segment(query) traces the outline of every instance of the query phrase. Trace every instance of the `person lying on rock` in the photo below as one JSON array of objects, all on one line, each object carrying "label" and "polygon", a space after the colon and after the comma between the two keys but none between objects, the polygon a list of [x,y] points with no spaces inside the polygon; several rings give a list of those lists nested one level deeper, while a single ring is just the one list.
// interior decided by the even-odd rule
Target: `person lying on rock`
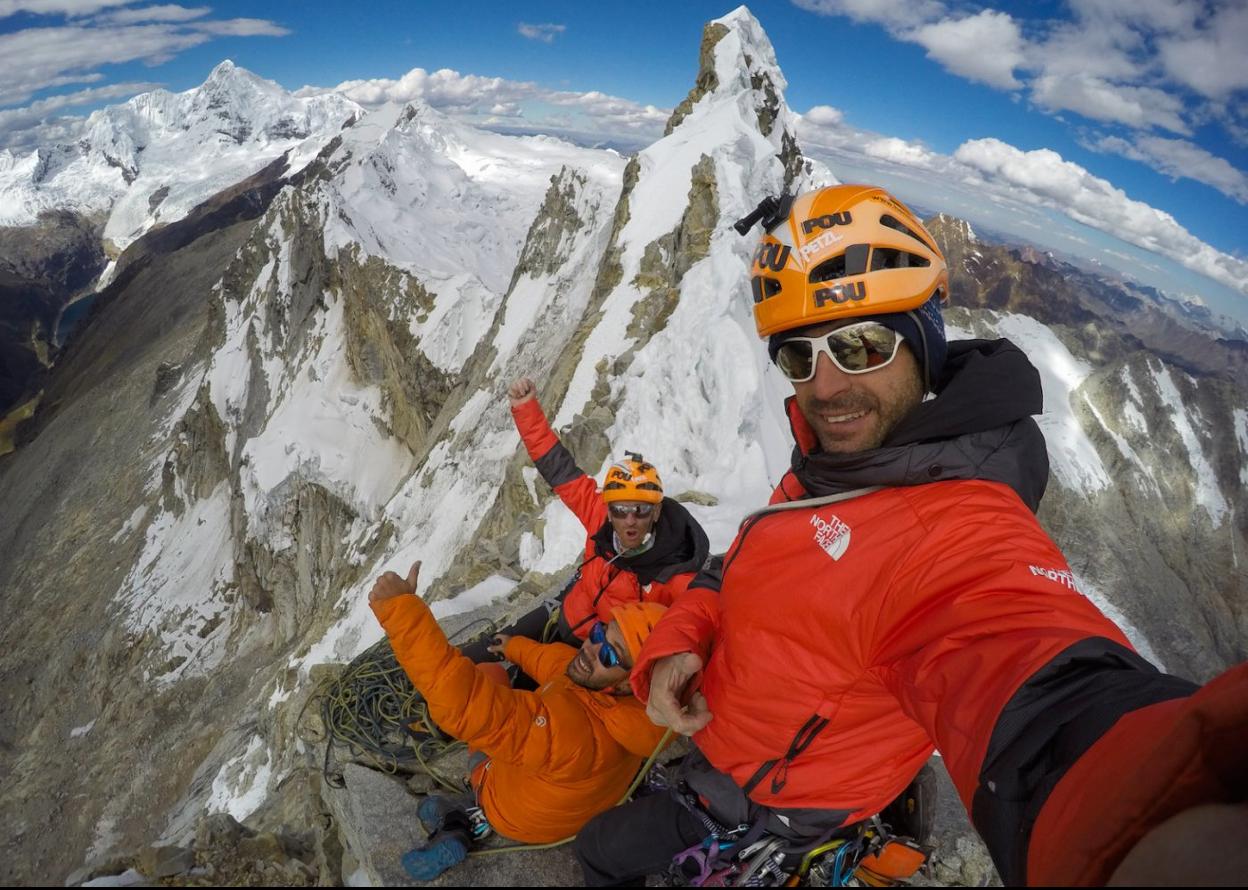
[{"label": "person lying on rock", "polygon": [[[588,532],[583,559],[571,581],[558,596],[541,605],[501,632],[542,640],[551,624],[554,638],[578,646],[596,622],[607,622],[614,606],[631,602],[651,602],[670,605],[688,586],[709,555],[708,537],[696,519],[678,502],[664,496],[659,472],[638,454],[627,452],[626,459],[608,467],[601,493],[594,479],[582,471],[550,426],[536,396],[536,385],[527,377],[513,382],[508,391],[512,414],[527,451],[541,475]],[[489,636],[463,647],[464,654],[478,662],[489,660]]]},{"label": "person lying on rock", "polygon": [[379,577],[368,595],[370,606],[388,636],[397,659],[426,702],[431,717],[443,731],[469,744],[469,781],[474,794],[460,799],[432,796],[423,800],[418,813],[430,836],[428,844],[405,855],[404,866],[413,877],[428,881],[464,858],[473,837],[487,828],[469,818],[468,809],[478,805],[493,831],[523,843],[546,843],[574,835],[587,820],[620,802],[644,759],[654,752],[664,732],[647,718],[644,706],[633,697],[627,678],[637,652],[667,607],[661,604],[637,601],[614,606],[606,621],[593,621],[579,650],[563,643],[541,644],[521,636],[496,635],[490,651],[517,665],[540,685],[537,690],[513,690],[501,663],[475,664],[452,646],[424,600],[415,594],[420,566],[416,562],[405,579],[390,571]]}]

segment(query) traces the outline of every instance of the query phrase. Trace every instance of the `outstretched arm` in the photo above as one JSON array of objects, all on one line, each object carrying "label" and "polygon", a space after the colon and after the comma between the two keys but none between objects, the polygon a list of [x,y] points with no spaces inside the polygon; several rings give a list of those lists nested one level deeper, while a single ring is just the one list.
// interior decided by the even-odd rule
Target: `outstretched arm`
[{"label": "outstretched arm", "polygon": [[[1238,787],[1241,800],[1248,782],[1248,768],[1233,765],[1226,752],[1236,726],[1242,740],[1248,705],[1243,682],[1200,690],[1187,680],[1163,674],[1133,651],[1127,639],[1080,592],[1060,552],[1030,517],[980,504],[984,509],[960,511],[956,529],[933,528],[900,568],[875,615],[864,615],[876,643],[871,668],[895,695],[903,710],[926,730],[938,749],[1006,884],[1102,884],[1129,849],[1149,829],[1177,811],[1166,807],[1194,788]],[[973,559],[949,540],[975,541]]]},{"label": "outstretched arm", "polygon": [[583,472],[550,426],[537,398],[535,384],[528,378],[521,378],[510,386],[508,392],[512,415],[527,451],[539,472],[568,508],[572,510],[589,533],[598,532],[606,518],[606,509],[598,493],[595,481]]}]

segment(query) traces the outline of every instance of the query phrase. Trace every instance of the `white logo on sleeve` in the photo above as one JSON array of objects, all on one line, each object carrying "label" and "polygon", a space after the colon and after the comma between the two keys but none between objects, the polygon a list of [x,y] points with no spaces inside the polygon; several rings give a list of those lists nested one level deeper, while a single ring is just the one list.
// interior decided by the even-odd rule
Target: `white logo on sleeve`
[{"label": "white logo on sleeve", "polygon": [[815,529],[814,540],[825,552],[835,560],[839,560],[846,551],[850,542],[851,531],[849,526],[833,514],[825,520],[817,515],[812,515],[810,522]]},{"label": "white logo on sleeve", "polygon": [[1031,565],[1029,567],[1032,575],[1044,577],[1051,581],[1058,583],[1076,592],[1083,593],[1079,589],[1073,573],[1068,570],[1060,570]]}]

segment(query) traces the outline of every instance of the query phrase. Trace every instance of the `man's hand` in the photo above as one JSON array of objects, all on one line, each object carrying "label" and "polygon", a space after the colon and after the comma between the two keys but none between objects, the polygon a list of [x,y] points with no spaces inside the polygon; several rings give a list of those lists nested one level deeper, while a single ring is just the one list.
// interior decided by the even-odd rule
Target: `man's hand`
[{"label": "man's hand", "polygon": [[525,403],[535,398],[537,391],[534,383],[530,378],[524,377],[517,380],[511,384],[508,390],[508,396],[511,406],[515,407]]},{"label": "man's hand", "polygon": [[499,634],[494,636],[492,645],[487,646],[487,651],[500,657],[504,657],[504,649],[513,635]]},{"label": "man's hand", "polygon": [[369,594],[368,601],[372,603],[404,595],[415,595],[419,571],[421,564],[418,560],[411,566],[406,581],[393,572],[386,572],[377,579]]},{"label": "man's hand", "polygon": [[657,661],[652,671],[647,714],[655,725],[669,727],[683,735],[691,735],[705,727],[712,718],[705,697],[698,691],[693,692],[685,706],[681,703],[691,682],[701,670],[703,666],[701,658],[696,653],[686,652],[665,657]]}]

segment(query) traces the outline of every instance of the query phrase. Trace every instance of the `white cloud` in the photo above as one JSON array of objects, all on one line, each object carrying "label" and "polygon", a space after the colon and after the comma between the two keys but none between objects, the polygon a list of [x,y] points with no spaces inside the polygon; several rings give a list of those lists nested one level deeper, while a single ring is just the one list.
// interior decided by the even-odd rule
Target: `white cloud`
[{"label": "white cloud", "polygon": [[1006,13],[983,9],[978,14],[956,19],[947,19],[903,32],[904,39],[917,43],[927,50],[928,56],[954,74],[1004,90],[1018,89],[1023,85],[1014,77],[1014,70],[1025,64],[1023,37],[1017,23]]},{"label": "white cloud", "polygon": [[211,12],[211,7],[187,7],[171,4],[164,4],[131,9],[122,9],[101,14],[93,20],[98,23],[123,24],[131,24],[143,22],[183,22],[203,17]]},{"label": "white cloud", "polygon": [[[49,27],[32,27],[0,35],[0,106],[25,102],[37,92],[74,83],[92,82],[100,79],[98,67],[140,60],[150,65],[160,64],[185,50],[212,40],[215,36],[280,36],[290,33],[287,29],[266,20],[240,18],[227,20],[167,21],[139,24],[122,24],[106,21],[75,20],[72,24]],[[60,2],[60,7],[74,5]],[[101,7],[97,1],[92,9]]]},{"label": "white cloud", "polygon": [[118,98],[128,98],[142,92],[157,88],[159,84],[147,82],[126,82],[81,90],[73,93],[54,96],[34,102],[27,106],[19,108],[0,110],[0,132],[27,128],[43,122],[56,111]]},{"label": "white cloud", "polygon": [[1167,37],[1159,40],[1158,55],[1168,74],[1175,80],[1209,98],[1220,99],[1248,88],[1248,6],[1241,3],[1220,8],[1205,26],[1191,32]]},{"label": "white cloud", "polygon": [[946,9],[945,4],[936,0],[860,0],[792,0],[796,5],[811,12],[827,16],[844,16],[860,23],[874,23],[901,28],[913,26],[917,22],[923,22],[942,16]]},{"label": "white cloud", "polygon": [[290,30],[273,22],[252,18],[237,18],[226,20],[197,22],[190,26],[195,30],[216,36],[286,36],[290,34]]},{"label": "white cloud", "polygon": [[871,157],[909,166],[930,169],[936,166],[939,157],[917,143],[910,143],[895,137],[882,137],[866,142],[862,148],[863,153]]},{"label": "white cloud", "polygon": [[566,26],[562,24],[535,24],[519,23],[517,27],[518,33],[527,38],[551,44],[557,36],[562,35],[566,30]]},{"label": "white cloud", "polygon": [[967,141],[952,156],[972,173],[991,185],[1010,190],[1013,196],[1059,210],[1077,221],[1098,229],[1144,249],[1167,257],[1194,271],[1248,294],[1248,262],[1221,252],[1192,235],[1169,214],[1126,196],[1124,192],[1050,150],[1024,151],[992,138]]},{"label": "white cloud", "polygon": [[165,57],[207,41],[208,35],[179,29],[168,25],[144,25],[109,28],[95,28],[73,25],[48,28],[31,28],[0,36],[0,104],[12,104],[23,101],[52,82],[67,83],[101,65]]},{"label": "white cloud", "polygon": [[824,105],[819,105],[813,107],[803,115],[803,119],[817,126],[826,127],[832,127],[841,125],[843,121],[843,112],[833,107]]},{"label": "white cloud", "polygon": [[[663,109],[595,91],[583,93],[550,90],[535,83],[463,74],[448,68],[432,72],[416,67],[398,79],[347,80],[332,89],[363,105],[373,107],[388,102],[422,101],[440,110],[467,116],[506,116],[516,123],[518,118],[535,127],[548,126],[569,127],[578,125],[577,118],[544,112],[541,105],[575,110],[584,119],[578,123],[584,130],[598,130],[602,134],[623,133],[659,137],[671,109]],[[325,92],[325,88],[305,87],[295,95],[308,95]]]},{"label": "white cloud", "polygon": [[1206,121],[1217,120],[1234,139],[1243,139],[1248,107],[1243,100],[1248,81],[1248,4],[1242,0],[1069,0],[1065,5],[1072,17],[1015,19],[1005,11],[929,0],[916,4],[893,0],[790,0],[797,6],[820,15],[846,17],[856,22],[879,24],[896,40],[922,44],[930,58],[957,76],[1001,90],[1029,89],[1036,108],[1056,116],[1070,111],[1096,121],[1119,123],[1138,130],[1161,129],[1187,136]]},{"label": "white cloud", "polygon": [[1174,95],[1155,88],[1116,85],[1094,77],[1083,75],[1058,76],[1042,75],[1032,83],[1032,97],[1039,106],[1054,112],[1069,110],[1095,120],[1124,124],[1135,129],[1159,127],[1187,135],[1192,132],[1183,117],[1184,109],[1182,101]]},{"label": "white cloud", "polygon": [[1192,142],[1142,134],[1132,142],[1116,137],[1106,137],[1086,145],[1091,149],[1113,153],[1144,163],[1173,179],[1186,178],[1209,185],[1242,204],[1248,203],[1248,177],[1225,159],[1216,156]]},{"label": "white cloud", "polygon": [[26,12],[37,15],[64,15],[72,17],[89,15],[103,9],[131,4],[136,0],[0,0],[0,18],[4,18],[20,12]]}]

